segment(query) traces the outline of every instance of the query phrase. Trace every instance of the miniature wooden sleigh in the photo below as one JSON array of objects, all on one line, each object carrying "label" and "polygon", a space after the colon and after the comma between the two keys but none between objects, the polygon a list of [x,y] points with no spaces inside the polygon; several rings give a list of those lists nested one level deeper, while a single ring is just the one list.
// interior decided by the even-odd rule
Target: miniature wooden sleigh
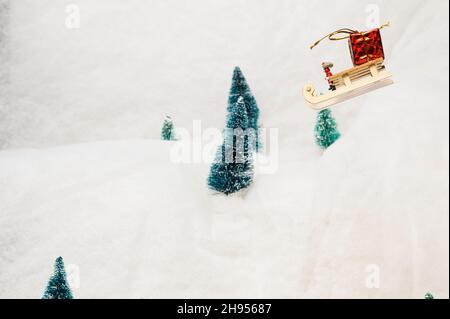
[{"label": "miniature wooden sleigh", "polygon": [[349,99],[369,92],[393,83],[390,72],[386,71],[384,64],[383,66],[384,59],[380,58],[341,72],[331,76],[327,79],[336,89],[323,94],[318,94],[315,88],[312,84],[305,85],[303,89],[303,96],[305,100],[313,109],[320,110]]},{"label": "miniature wooden sleigh", "polygon": [[328,62],[321,63],[326,76],[329,86],[329,93],[318,93],[312,84],[307,84],[303,89],[303,96],[308,105],[317,110],[320,110],[352,98],[369,92],[393,83],[394,82],[390,79],[391,75],[386,69],[384,65],[384,52],[381,37],[380,30],[391,24],[387,23],[380,27],[369,31],[361,32],[346,28],[340,29],[329,34],[315,42],[310,48],[312,49],[322,41],[327,38],[334,41],[348,39],[351,56],[354,67],[333,75],[331,71],[334,63]]}]

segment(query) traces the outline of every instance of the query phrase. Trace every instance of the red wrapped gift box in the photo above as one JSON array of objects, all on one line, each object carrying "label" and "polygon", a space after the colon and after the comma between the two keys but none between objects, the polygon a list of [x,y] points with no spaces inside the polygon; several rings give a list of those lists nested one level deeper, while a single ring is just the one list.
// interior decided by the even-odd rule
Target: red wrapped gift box
[{"label": "red wrapped gift box", "polygon": [[314,43],[310,48],[312,49],[316,46],[323,40],[327,38],[334,41],[338,40],[349,39],[349,44],[352,60],[355,67],[380,58],[384,59],[384,53],[380,31],[381,29],[390,25],[389,22],[377,28],[369,31],[362,32],[347,28],[343,28],[333,32],[323,37]]},{"label": "red wrapped gift box", "polygon": [[384,52],[380,33],[380,29],[375,29],[370,31],[364,32],[357,32],[350,34],[349,41],[349,45],[351,53],[352,61],[355,66],[361,65],[373,60],[380,58],[384,58]]}]

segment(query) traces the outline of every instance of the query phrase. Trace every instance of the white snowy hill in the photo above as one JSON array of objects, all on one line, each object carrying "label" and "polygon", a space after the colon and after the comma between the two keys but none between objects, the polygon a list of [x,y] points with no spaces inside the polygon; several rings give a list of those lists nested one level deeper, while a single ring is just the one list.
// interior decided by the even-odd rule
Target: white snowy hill
[{"label": "white snowy hill", "polygon": [[[6,5],[9,22],[7,46],[9,55],[1,69],[9,72],[9,81],[0,83],[0,240],[0,298],[41,298],[56,256],[64,256],[76,298],[198,298],[202,297],[303,298],[422,298],[427,291],[439,298],[449,298],[448,103],[448,1],[379,1],[382,19],[392,19],[393,27],[383,32],[388,68],[394,75],[395,84],[333,108],[342,138],[322,154],[314,144],[312,133],[316,113],[303,105],[299,88],[308,81],[323,82],[319,61],[336,58],[336,71],[349,66],[346,43],[327,43],[311,53],[307,45],[326,33],[343,26],[364,25],[366,3],[345,0],[342,7],[325,12],[323,0],[304,5],[297,1],[216,1],[193,5],[191,1],[130,1],[125,7],[121,1],[79,0],[82,16],[81,27],[72,33],[63,27],[67,2],[17,0]],[[192,128],[192,120],[201,120],[204,128],[224,126],[227,93],[234,65],[240,65],[258,101],[264,126],[279,128],[279,143],[270,147],[270,156],[278,152],[278,169],[274,174],[258,175],[245,196],[212,195],[205,185],[209,164],[175,164],[170,159],[170,151],[178,142],[161,142],[158,137],[164,114],[170,114],[178,127]],[[378,287],[372,287],[374,275],[378,274]]]}]

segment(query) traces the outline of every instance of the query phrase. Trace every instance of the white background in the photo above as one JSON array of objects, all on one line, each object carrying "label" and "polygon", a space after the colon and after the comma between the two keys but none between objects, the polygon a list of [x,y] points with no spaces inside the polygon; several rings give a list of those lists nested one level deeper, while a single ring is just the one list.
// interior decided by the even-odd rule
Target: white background
[{"label": "white background", "polygon": [[[0,266],[0,297],[40,298],[55,258],[60,255],[80,269],[80,288],[73,291],[77,297],[385,297],[422,298],[427,291],[448,299],[448,20],[448,2],[443,0],[419,1],[372,1],[216,0],[212,1],[154,0],[150,1],[88,0],[2,0],[1,4],[0,71]],[[158,142],[163,116],[171,114],[176,126],[191,129],[193,120],[201,120],[203,127],[223,128],[232,69],[240,65],[258,102],[263,126],[279,128],[279,168],[276,174],[259,176],[244,198],[212,196],[205,187],[208,165],[175,165],[169,161],[170,144]],[[393,73],[395,84],[332,108],[343,137],[322,155],[314,144],[313,131],[316,113],[304,105],[299,91],[309,81],[326,88],[320,64],[324,59],[335,62],[334,72],[352,67],[346,41],[325,42],[311,51],[308,46],[322,36],[343,26],[365,31],[375,8],[379,8],[380,23],[390,20],[393,27],[382,30],[387,69]],[[380,266],[380,288],[371,290],[365,285],[367,267],[373,264]],[[66,5],[75,4],[80,8],[80,28],[72,29],[66,27]]]}]

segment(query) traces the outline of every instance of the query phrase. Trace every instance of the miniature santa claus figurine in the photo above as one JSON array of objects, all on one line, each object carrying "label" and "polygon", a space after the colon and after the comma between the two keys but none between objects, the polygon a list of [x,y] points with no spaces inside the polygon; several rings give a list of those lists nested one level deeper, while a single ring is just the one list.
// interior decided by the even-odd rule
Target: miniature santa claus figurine
[{"label": "miniature santa claus figurine", "polygon": [[324,62],[323,61],[322,66],[326,75],[326,78],[329,84],[329,90],[334,91],[336,90],[336,86],[333,83],[329,78],[333,75],[331,72],[331,68],[334,66],[332,62]]}]

